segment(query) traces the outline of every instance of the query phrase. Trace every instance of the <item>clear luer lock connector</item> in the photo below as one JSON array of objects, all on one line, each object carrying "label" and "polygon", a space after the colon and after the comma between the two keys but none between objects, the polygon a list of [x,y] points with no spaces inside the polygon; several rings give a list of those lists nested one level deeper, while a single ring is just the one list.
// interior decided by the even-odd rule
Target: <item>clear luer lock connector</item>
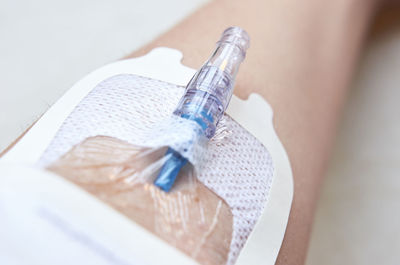
[{"label": "clear luer lock connector", "polygon": [[[246,31],[238,27],[230,27],[224,31],[220,39],[217,43],[217,47],[213,54],[193,77],[187,86],[185,92],[173,114],[195,122],[201,127],[202,132],[206,138],[210,139],[214,136],[217,125],[228,105],[233,93],[234,82],[241,63],[244,59],[249,45],[249,37]],[[155,185],[166,191],[170,190],[180,170],[188,161],[172,148],[169,148],[166,155],[171,156],[164,165],[155,181]]]},{"label": "clear luer lock connector", "polygon": [[240,64],[244,60],[249,43],[249,36],[244,30],[238,27],[230,27],[224,31],[220,39],[217,43],[217,47],[213,54],[193,77],[187,86],[186,91],[174,113],[176,115],[196,121],[204,130],[206,138],[210,138],[214,135],[216,126],[227,107],[232,96],[234,83]]}]

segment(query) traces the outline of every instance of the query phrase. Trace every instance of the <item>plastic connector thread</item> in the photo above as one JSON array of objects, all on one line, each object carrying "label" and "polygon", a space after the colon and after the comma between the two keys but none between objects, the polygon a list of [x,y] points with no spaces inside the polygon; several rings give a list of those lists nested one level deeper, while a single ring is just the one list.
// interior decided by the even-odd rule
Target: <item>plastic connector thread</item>
[{"label": "plastic connector thread", "polygon": [[[224,31],[212,55],[192,78],[186,88],[185,92],[173,114],[189,120],[195,121],[201,128],[201,132],[209,139],[213,137],[218,123],[226,109],[233,93],[234,82],[241,63],[244,59],[248,48],[250,39],[246,31],[238,27],[230,27]],[[163,166],[156,179],[154,184],[163,190],[168,192],[172,187],[181,168],[187,163],[187,159],[183,157],[173,149],[169,148],[166,154],[170,156]]]}]

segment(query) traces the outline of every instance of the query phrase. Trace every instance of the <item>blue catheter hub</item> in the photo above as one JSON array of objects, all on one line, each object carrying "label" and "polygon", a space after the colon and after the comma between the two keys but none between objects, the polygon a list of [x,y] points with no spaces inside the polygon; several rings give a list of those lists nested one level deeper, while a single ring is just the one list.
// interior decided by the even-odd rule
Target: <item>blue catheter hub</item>
[{"label": "blue catheter hub", "polygon": [[182,167],[187,163],[187,159],[183,157],[177,152],[170,148],[169,147],[166,153],[166,156],[170,156],[166,162],[164,164],[161,170],[158,175],[157,179],[155,180],[154,185],[155,185],[161,189],[166,192],[169,192],[173,185]]}]

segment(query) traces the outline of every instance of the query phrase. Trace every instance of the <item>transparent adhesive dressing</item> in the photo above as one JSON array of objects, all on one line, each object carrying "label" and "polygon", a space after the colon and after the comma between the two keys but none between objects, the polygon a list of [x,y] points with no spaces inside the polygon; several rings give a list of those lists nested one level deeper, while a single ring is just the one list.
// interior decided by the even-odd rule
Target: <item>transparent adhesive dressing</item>
[{"label": "transparent adhesive dressing", "polygon": [[[234,81],[249,44],[249,37],[245,31],[237,27],[231,27],[224,31],[213,54],[193,77],[187,86],[175,110],[171,113],[176,103],[172,104],[166,116],[154,123],[145,123],[146,119],[158,118],[157,114],[147,109],[145,113],[140,107],[133,114],[144,124],[141,130],[134,130],[135,138],[144,140],[130,142],[106,135],[92,134],[65,152],[57,159],[46,165],[48,169],[78,185],[149,231],[194,259],[203,265],[232,265],[239,253],[231,251],[233,242],[237,242],[239,236],[235,236],[235,221],[232,209],[228,203],[202,182],[197,179],[205,157],[210,158],[212,150],[208,150],[207,143],[213,138],[213,148],[233,142],[231,129],[239,130],[228,117],[221,120],[232,96]],[[244,157],[242,162],[247,164],[246,168],[258,168],[259,164],[255,163],[253,158]],[[147,88],[137,90],[147,94]],[[78,107],[77,112],[89,109]],[[96,95],[89,95],[87,100],[93,99]],[[245,150],[245,143],[238,149]],[[231,128],[225,125],[227,118]],[[253,136],[246,136],[248,142]],[[71,120],[68,124],[76,124]],[[154,94],[148,98],[155,98]],[[66,129],[66,133],[72,132]]]}]

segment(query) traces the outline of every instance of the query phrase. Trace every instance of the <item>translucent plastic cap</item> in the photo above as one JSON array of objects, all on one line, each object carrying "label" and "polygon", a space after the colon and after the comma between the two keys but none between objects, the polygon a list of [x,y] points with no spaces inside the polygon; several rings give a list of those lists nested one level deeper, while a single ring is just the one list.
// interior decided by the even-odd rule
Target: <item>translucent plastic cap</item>
[{"label": "translucent plastic cap", "polygon": [[239,68],[240,64],[244,59],[246,54],[246,50],[248,49],[250,44],[250,40],[249,36],[246,31],[238,27],[228,27],[222,34],[220,39],[217,43],[217,46],[215,51],[210,58],[206,63],[206,66],[211,66],[219,68],[222,71],[229,75],[230,81],[233,83]]},{"label": "translucent plastic cap", "polygon": [[236,26],[234,26],[226,29],[222,34],[221,39],[217,42],[220,46],[222,43],[226,43],[233,44],[239,47],[242,53],[242,56],[245,57],[246,51],[249,48],[250,44],[250,38],[247,32],[241,28]]}]

